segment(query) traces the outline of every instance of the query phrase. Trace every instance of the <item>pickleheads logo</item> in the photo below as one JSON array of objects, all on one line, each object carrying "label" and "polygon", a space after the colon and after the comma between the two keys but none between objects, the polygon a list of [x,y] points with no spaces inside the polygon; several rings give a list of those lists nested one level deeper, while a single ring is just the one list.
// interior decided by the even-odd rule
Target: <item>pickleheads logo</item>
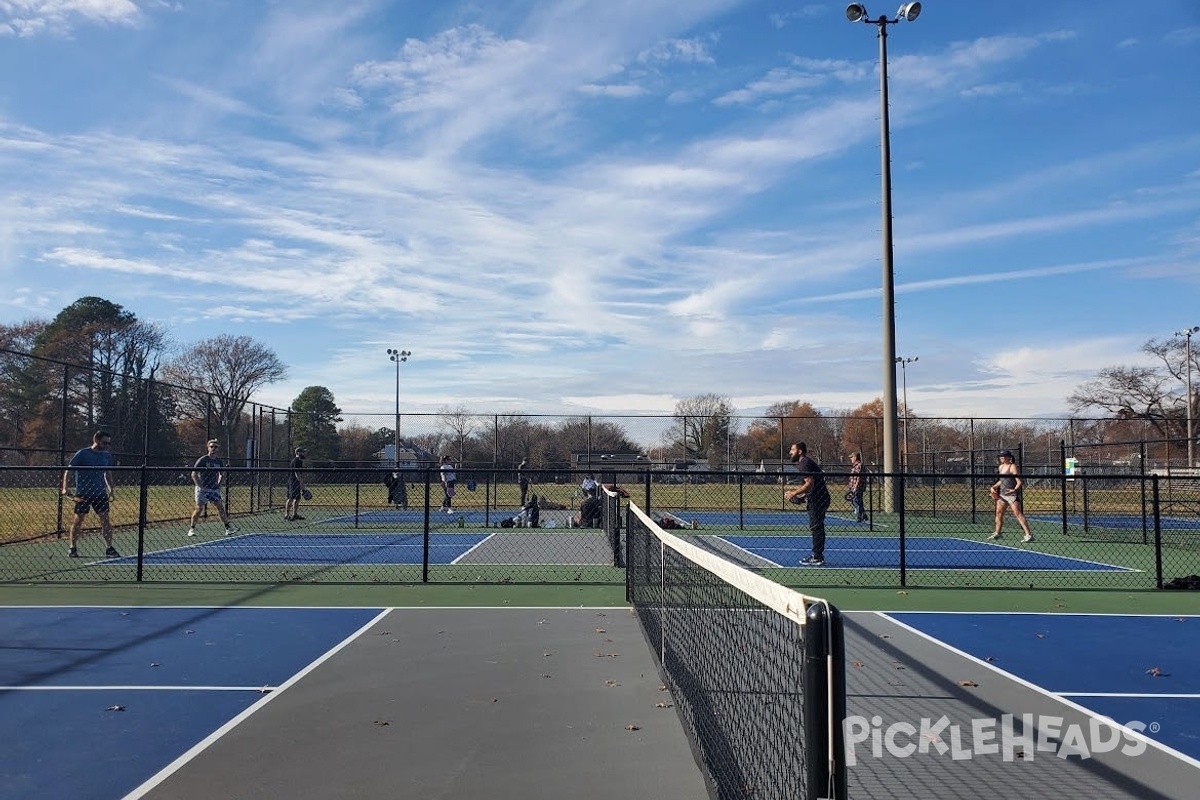
[{"label": "pickleheads logo", "polygon": [[1146,739],[1133,734],[1158,731],[1158,725],[1133,721],[1120,725],[1109,719],[1093,718],[1085,725],[1074,723],[1066,724],[1062,716],[1023,714],[1018,718],[1010,713],[997,718],[972,719],[969,726],[954,724],[944,715],[935,721],[925,717],[917,724],[900,721],[884,726],[882,717],[849,716],[843,722],[847,766],[856,766],[861,752],[878,759],[888,756],[899,758],[930,754],[949,757],[956,761],[998,755],[1006,762],[1021,760],[1032,761],[1038,753],[1050,754],[1061,759],[1076,757],[1087,759],[1096,754],[1117,751],[1126,756],[1139,756],[1146,748]]}]

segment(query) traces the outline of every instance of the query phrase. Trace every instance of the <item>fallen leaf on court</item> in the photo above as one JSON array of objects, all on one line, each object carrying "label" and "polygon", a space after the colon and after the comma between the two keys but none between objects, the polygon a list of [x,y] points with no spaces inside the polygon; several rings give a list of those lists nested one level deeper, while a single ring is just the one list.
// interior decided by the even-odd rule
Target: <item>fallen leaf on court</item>
[{"label": "fallen leaf on court", "polygon": [[641,730],[639,726],[633,724],[629,724],[625,726],[625,730],[630,731],[634,731]]},{"label": "fallen leaf on court", "polygon": [[959,686],[964,687],[978,687],[978,684],[972,680],[966,679],[968,680],[961,680],[957,682]]},{"label": "fallen leaf on court", "polygon": [[548,620],[546,619],[542,619],[537,622],[537,624],[541,625],[543,624],[547,624]]},{"label": "fallen leaf on court", "polygon": [[1174,621],[1183,622],[1187,621],[1186,618],[1180,617],[1179,617],[1174,619],[1176,620]]},{"label": "fallen leaf on court", "polygon": [[157,667],[161,666],[160,663],[156,662],[152,662],[150,665],[150,667]]},{"label": "fallen leaf on court", "polygon": [[609,679],[605,681],[605,685],[609,687],[616,687],[621,685],[617,681]]},{"label": "fallen leaf on court", "polygon": [[611,657],[619,657],[619,654],[615,653],[605,653],[597,652],[593,655],[598,658]]},{"label": "fallen leaf on court", "polygon": [[863,666],[863,662],[859,661],[854,661],[850,664],[856,668],[862,668]]},{"label": "fallen leaf on court", "polygon": [[546,652],[542,655],[545,657],[551,657],[552,655],[552,653]]},{"label": "fallen leaf on court", "polygon": [[657,708],[670,708],[674,706],[671,702],[661,701],[655,704]]},{"label": "fallen leaf on court", "polygon": [[106,711],[115,711],[117,712],[126,710],[126,707],[122,705],[114,705],[107,708],[106,707]]},{"label": "fallen leaf on court", "polygon": [[908,592],[902,590],[897,592],[897,595],[908,595]]},{"label": "fallen leaf on court", "polygon": [[885,639],[889,639],[890,637],[890,635],[884,634],[882,634],[880,638]]},{"label": "fallen leaf on court", "polygon": [[498,698],[492,698],[491,702],[493,703],[497,703],[498,702]]},{"label": "fallen leaf on court", "polygon": [[257,691],[262,694],[268,694],[273,691],[272,687],[264,686]]},{"label": "fallen leaf on court", "polygon": [[390,725],[390,721],[386,720],[375,720],[374,723],[377,726],[382,727]]},{"label": "fallen leaf on court", "polygon": [[606,633],[606,630],[602,628],[597,628],[595,633],[602,633],[600,634]]},{"label": "fallen leaf on court", "polygon": [[550,674],[544,673],[539,677],[546,679],[550,678],[553,676]]},{"label": "fallen leaf on court", "polygon": [[1044,633],[1036,633],[1035,636],[1040,639],[1044,639],[1047,635]]},{"label": "fallen leaf on court", "polygon": [[381,632],[376,635],[384,636],[391,635],[391,631],[381,631]]},{"label": "fallen leaf on court", "polygon": [[985,661],[989,663],[992,663],[996,661],[996,658],[992,656],[987,656],[989,657],[986,657]]},{"label": "fallen leaf on court", "polygon": [[659,687],[659,691],[668,691],[668,687],[665,685],[660,685]]},{"label": "fallen leaf on court", "polygon": [[1153,677],[1168,677],[1169,673],[1163,672],[1160,668],[1156,667],[1151,668],[1146,670],[1146,674],[1147,674]]},{"label": "fallen leaf on court", "polygon": [[193,634],[194,632],[194,630],[189,630],[191,629],[183,631],[186,634]]}]

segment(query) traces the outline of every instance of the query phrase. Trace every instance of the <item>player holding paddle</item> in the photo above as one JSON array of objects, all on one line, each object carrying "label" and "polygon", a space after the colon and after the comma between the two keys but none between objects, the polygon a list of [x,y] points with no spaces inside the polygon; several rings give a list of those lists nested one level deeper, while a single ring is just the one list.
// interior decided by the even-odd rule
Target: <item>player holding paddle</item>
[{"label": "player holding paddle", "polygon": [[[109,558],[118,558],[119,554],[113,546],[113,534],[109,513],[109,501],[115,496],[110,467],[115,463],[111,452],[111,434],[102,430],[95,433],[90,447],[81,449],[74,454],[62,476],[61,485],[61,494],[74,500],[74,517],[69,530],[68,558],[78,558],[77,541],[86,515],[94,509],[100,522],[102,536],[106,545],[105,556]],[[70,474],[74,472],[74,494],[70,496],[68,486]]]},{"label": "player holding paddle", "polygon": [[990,488],[990,494],[996,503],[994,533],[987,538],[993,540],[1001,538],[1005,511],[1010,510],[1024,532],[1023,541],[1027,543],[1033,540],[1029,525],[1023,511],[1022,496],[1021,491],[1023,484],[1019,469],[1011,451],[1005,450],[998,455],[1000,477]]}]

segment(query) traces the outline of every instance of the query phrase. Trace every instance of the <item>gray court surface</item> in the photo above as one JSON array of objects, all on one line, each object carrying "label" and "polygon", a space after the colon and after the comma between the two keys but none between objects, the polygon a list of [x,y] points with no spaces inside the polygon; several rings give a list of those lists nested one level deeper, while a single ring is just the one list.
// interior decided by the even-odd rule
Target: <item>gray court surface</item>
[{"label": "gray court surface", "polygon": [[653,797],[668,800],[707,797],[707,789],[634,616],[628,609],[404,609],[391,611],[383,620],[211,743],[143,796],[156,800],[388,798],[569,798]]},{"label": "gray court surface", "polygon": [[[703,798],[711,796],[636,620],[629,609],[439,609],[397,609],[255,711],[164,772],[166,777],[140,795],[155,800],[209,800],[213,798],[499,798]],[[1181,800],[1200,796],[1200,768],[1153,747],[1133,757],[1110,752],[1087,759],[1040,751],[1005,760],[999,753],[957,759],[933,746],[909,756],[873,755],[869,742],[856,746],[857,763],[848,769],[849,797],[855,800],[1084,797],[1105,800]],[[945,717],[963,731],[962,747],[970,749],[972,720],[995,720],[1005,713],[1064,717],[1064,724],[1089,725],[1086,714],[935,644],[877,613],[845,613],[848,716],[879,717],[879,727]],[[938,738],[949,745],[951,732],[944,728]]]},{"label": "gray court surface", "polygon": [[[1122,755],[1120,746],[1112,752],[1062,758],[1055,752],[1028,752],[1028,748],[1012,748],[1014,757],[1006,761],[1001,754],[974,754],[955,760],[952,749],[940,755],[929,741],[928,753],[896,758],[883,745],[876,759],[869,740],[857,746],[857,764],[848,770],[848,791],[852,800],[909,798],[956,800],[967,798],[1100,798],[1104,800],[1194,800],[1200,796],[1200,769],[1152,746],[1137,755]],[[1063,717],[1062,731],[1075,724],[1089,731],[1089,715],[932,642],[872,611],[844,614],[847,651],[847,715],[878,716],[882,731],[899,721],[918,728],[923,717],[935,721],[944,716],[961,731],[959,754],[975,749],[972,720],[999,721],[1002,714],[1031,714],[1034,721]],[[944,745],[951,745],[952,731],[946,727],[936,736]],[[899,745],[919,740],[919,736],[898,736]]]},{"label": "gray court surface", "polygon": [[612,547],[603,531],[591,530],[585,532],[576,531],[536,532],[512,534],[494,534],[456,560],[457,564],[503,565],[612,565],[614,556]]}]

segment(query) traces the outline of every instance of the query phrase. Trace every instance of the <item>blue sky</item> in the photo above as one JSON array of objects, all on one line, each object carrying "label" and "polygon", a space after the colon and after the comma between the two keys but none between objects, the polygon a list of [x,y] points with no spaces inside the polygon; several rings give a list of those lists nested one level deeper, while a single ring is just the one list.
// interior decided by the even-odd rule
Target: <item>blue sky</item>
[{"label": "blue sky", "polygon": [[[345,411],[387,413],[395,400],[389,346],[413,351],[400,376],[403,410],[596,414],[669,413],[677,399],[715,391],[749,414],[780,400],[801,399],[823,408],[853,408],[882,394],[878,52],[875,26],[847,22],[843,4],[739,0],[547,0],[543,2],[232,0],[0,0],[0,323],[50,317],[82,295],[100,295],[163,327],[178,346],[226,332],[249,335],[275,349],[292,374],[258,399],[284,406],[306,385],[326,385]],[[918,416],[1031,416],[1064,413],[1069,392],[1106,365],[1142,363],[1141,343],[1200,321],[1200,2],[971,3],[932,0],[917,21],[889,27],[897,353],[920,358],[906,370],[908,402]],[[872,17],[896,9],[866,3]]]}]

